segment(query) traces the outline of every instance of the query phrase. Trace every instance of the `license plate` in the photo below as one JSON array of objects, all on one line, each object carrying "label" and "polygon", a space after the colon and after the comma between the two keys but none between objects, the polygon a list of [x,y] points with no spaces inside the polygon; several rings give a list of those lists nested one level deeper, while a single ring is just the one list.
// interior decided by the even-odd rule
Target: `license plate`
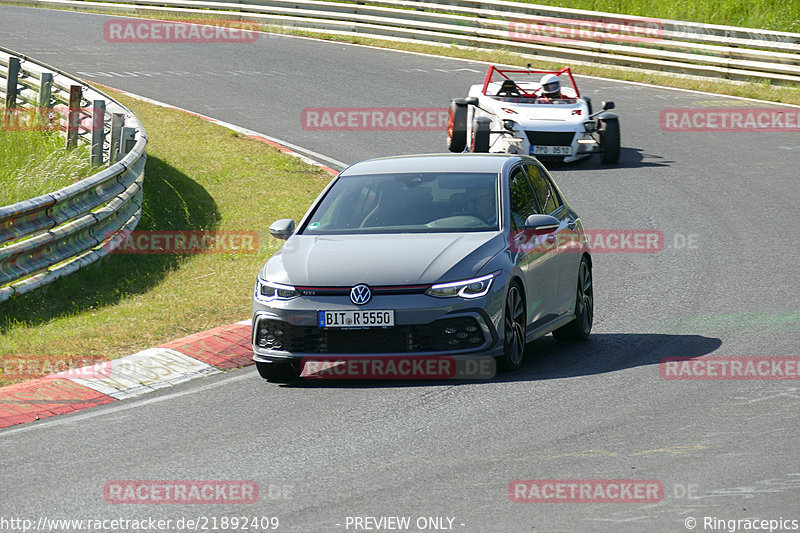
[{"label": "license plate", "polygon": [[532,151],[533,155],[565,155],[567,156],[572,155],[572,146],[554,146],[540,145],[536,145],[532,147]]},{"label": "license plate", "polygon": [[318,311],[318,324],[320,328],[353,328],[376,327],[387,327],[394,326],[394,310],[348,310],[346,311]]}]

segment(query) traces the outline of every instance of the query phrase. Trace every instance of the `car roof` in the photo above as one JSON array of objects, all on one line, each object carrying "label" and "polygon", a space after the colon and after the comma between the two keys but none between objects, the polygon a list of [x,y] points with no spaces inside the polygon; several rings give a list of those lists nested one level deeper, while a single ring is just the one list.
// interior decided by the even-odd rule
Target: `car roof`
[{"label": "car roof", "polygon": [[461,153],[445,153],[443,154],[427,154],[396,156],[379,158],[362,161],[350,166],[341,173],[341,176],[371,174],[421,172],[483,172],[500,173],[506,165],[510,165],[521,160],[532,160],[533,158],[513,154]]}]

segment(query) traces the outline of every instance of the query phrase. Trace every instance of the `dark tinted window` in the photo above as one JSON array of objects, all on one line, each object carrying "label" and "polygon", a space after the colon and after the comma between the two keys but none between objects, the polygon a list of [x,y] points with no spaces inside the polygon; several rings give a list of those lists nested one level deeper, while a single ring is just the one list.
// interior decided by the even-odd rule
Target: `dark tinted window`
[{"label": "dark tinted window", "polygon": [[543,214],[549,214],[562,205],[557,193],[547,177],[543,173],[537,165],[525,165],[525,168],[537,198]]},{"label": "dark tinted window", "polygon": [[512,173],[510,180],[510,204],[512,221],[515,228],[522,228],[527,217],[538,212],[538,208],[536,200],[524,172],[521,167],[517,167]]}]

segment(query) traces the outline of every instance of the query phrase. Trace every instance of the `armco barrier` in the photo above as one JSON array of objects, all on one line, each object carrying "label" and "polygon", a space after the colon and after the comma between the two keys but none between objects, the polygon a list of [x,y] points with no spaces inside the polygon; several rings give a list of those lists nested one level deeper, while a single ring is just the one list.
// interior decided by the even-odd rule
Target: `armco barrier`
[{"label": "armco barrier", "polygon": [[181,15],[251,20],[262,24],[333,33],[360,34],[383,39],[401,39],[509,50],[545,60],[605,64],[706,77],[748,81],[768,81],[778,84],[800,84],[800,34],[648,18],[497,0],[444,0],[440,1],[370,0],[367,5],[351,1],[334,2],[314,0],[241,0],[237,2],[186,0],[123,0],[113,3],[77,0],[32,0],[31,4],[136,13],[168,12]]},{"label": "armco barrier", "polygon": [[0,47],[0,76],[4,81],[0,89],[6,109],[30,109],[40,112],[60,104],[68,107],[70,116],[79,117],[90,109],[91,126],[81,126],[79,120],[66,119],[67,143],[73,143],[79,138],[91,144],[92,162],[97,165],[110,162],[108,167],[87,178],[57,191],[0,208],[0,301],[36,288],[93,262],[110,252],[114,246],[110,238],[116,231],[133,230],[141,215],[142,187],[146,157],[145,148],[147,140],[144,128],[132,112],[112,98],[59,70]]}]

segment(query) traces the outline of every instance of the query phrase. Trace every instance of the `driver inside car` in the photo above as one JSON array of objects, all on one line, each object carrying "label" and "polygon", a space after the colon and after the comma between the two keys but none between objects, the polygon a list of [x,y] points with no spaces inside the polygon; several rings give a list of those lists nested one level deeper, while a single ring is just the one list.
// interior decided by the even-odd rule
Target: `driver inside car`
[{"label": "driver inside car", "polygon": [[556,75],[548,74],[541,78],[540,83],[542,90],[542,95],[537,99],[547,102],[556,99],[563,98],[560,89],[560,80]]},{"label": "driver inside car", "polygon": [[497,208],[494,190],[489,188],[476,188],[467,191],[467,211],[480,219],[490,225],[495,225],[497,222]]}]

